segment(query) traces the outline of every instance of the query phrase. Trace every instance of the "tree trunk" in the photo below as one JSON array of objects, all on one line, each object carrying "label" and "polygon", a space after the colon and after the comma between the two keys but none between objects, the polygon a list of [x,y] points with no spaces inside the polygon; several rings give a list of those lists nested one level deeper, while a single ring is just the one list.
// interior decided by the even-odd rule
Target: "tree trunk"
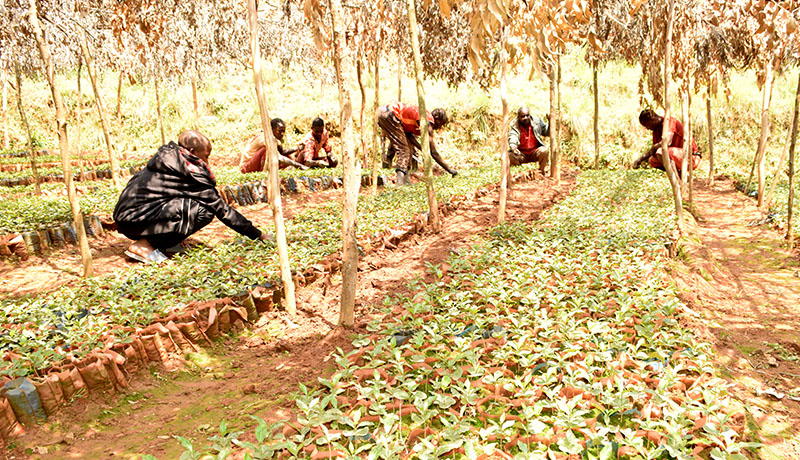
[{"label": "tree trunk", "polygon": [[7,80],[5,72],[3,72],[2,77],[2,98],[3,120],[3,149],[7,150],[9,147],[8,115],[7,96]]},{"label": "tree trunk", "polygon": [[258,30],[256,0],[248,0],[247,4],[249,17],[250,39],[250,48],[253,62],[254,82],[257,100],[259,106],[262,129],[269,152],[265,165],[269,170],[270,200],[274,220],[281,275],[286,303],[285,310],[290,315],[294,315],[296,311],[296,304],[294,287],[288,254],[288,249],[282,211],[278,174],[278,153],[276,141],[272,133],[269,115],[262,83],[262,67],[258,37]]},{"label": "tree trunk", "polygon": [[505,220],[505,216],[507,201],[510,165],[508,138],[509,122],[509,111],[507,90],[508,56],[506,49],[506,32],[502,31],[503,39],[500,47],[501,61],[500,95],[502,106],[502,126],[500,144],[501,166],[500,190],[497,221],[502,224]]},{"label": "tree trunk", "polygon": [[162,145],[166,144],[166,140],[165,131],[162,113],[160,94],[159,81],[159,76],[157,70],[154,73],[154,82],[156,99],[157,107],[158,125],[160,130],[161,140]]},{"label": "tree trunk", "polygon": [[688,198],[690,209],[691,211],[694,205],[693,198],[693,178],[694,174],[693,163],[693,144],[694,142],[692,126],[692,111],[691,107],[692,103],[692,99],[691,88],[687,93],[687,109],[686,107],[687,114],[685,130],[686,133],[685,140],[688,146],[688,158],[689,158],[687,171],[688,173]]},{"label": "tree trunk", "polygon": [[81,80],[83,59],[79,54],[78,57],[77,86],[77,96],[78,100],[76,118],[76,138],[75,145],[78,152],[79,172],[80,181],[84,182],[87,180],[85,172],[85,168],[84,153],[82,149],[81,135],[82,133],[82,113],[83,109],[82,98],[82,91]]},{"label": "tree trunk", "polygon": [[[786,161],[791,142],[791,131],[784,144],[784,148],[779,159],[778,166],[776,167],[772,182],[769,189],[766,194],[764,202],[764,208],[768,210],[771,204],[776,186],[781,177],[781,172]],[[793,111],[789,123],[792,123],[796,115],[793,109]]]},{"label": "tree trunk", "polygon": [[193,123],[194,130],[199,130],[199,116],[197,86],[197,77],[194,73],[191,78],[191,83],[193,99],[193,105],[194,125]]},{"label": "tree trunk", "polygon": [[124,75],[124,71],[120,71],[119,75],[117,91],[117,95],[116,112],[115,117],[119,120],[121,116],[121,100],[123,81]]},{"label": "tree trunk", "polygon": [[44,38],[39,19],[35,0],[29,0],[28,18],[42,59],[44,71],[50,87],[56,112],[57,126],[65,183],[78,239],[83,266],[83,273],[85,277],[91,276],[93,272],[92,259],[87,239],[79,201],[74,187],[70,160],[66,118],[66,111],[56,83],[52,60],[48,45]]},{"label": "tree trunk", "polygon": [[[561,98],[560,89],[561,77],[560,54],[556,55],[556,91],[557,97],[555,118],[553,122],[555,123],[555,137],[551,141],[554,146],[553,160],[551,164],[551,177],[555,179],[556,185],[560,185],[561,175],[560,160],[561,162],[561,146],[560,142],[561,126],[560,120],[561,112]],[[551,128],[551,134],[553,131],[551,126]]]},{"label": "tree trunk", "polygon": [[669,0],[666,41],[665,46],[664,79],[664,103],[665,111],[662,135],[662,142],[661,147],[663,164],[672,188],[676,215],[679,232],[682,234],[684,225],[683,220],[681,187],[675,166],[671,160],[668,152],[667,135],[669,127],[670,111],[669,87],[671,67],[671,54],[672,36],[674,21],[675,0]]},{"label": "tree trunk", "polygon": [[593,85],[594,107],[593,127],[594,135],[595,158],[594,165],[595,169],[600,168],[600,157],[599,134],[599,104],[598,81],[598,74],[597,63],[593,62]]},{"label": "tree trunk", "polygon": [[441,227],[437,200],[432,173],[432,158],[430,154],[429,125],[427,117],[423,79],[424,78],[421,59],[415,3],[414,0],[407,0],[407,5],[410,39],[412,50],[418,102],[420,129],[420,144],[422,148],[422,153],[429,208],[429,220],[434,233],[440,233]]},{"label": "tree trunk", "polygon": [[342,231],[343,250],[342,259],[342,291],[339,324],[346,327],[352,327],[354,323],[354,312],[357,283],[358,248],[356,233],[357,203],[360,184],[360,165],[355,154],[354,142],[355,143],[350,90],[354,85],[351,80],[354,68],[352,53],[347,44],[345,34],[346,27],[343,16],[341,0],[329,0],[333,33],[334,63],[339,87],[342,131],[341,137],[344,150],[343,159],[343,185],[345,190],[343,204]]},{"label": "tree trunk", "polygon": [[[89,50],[85,32],[83,28],[78,26],[78,38],[80,45],[83,59],[87,66],[87,72],[89,75],[95,99],[96,106],[100,120],[105,142],[107,147],[113,185],[118,187],[120,183],[119,172],[119,164],[111,138],[110,130],[111,128],[105,108],[101,93],[98,87],[97,75],[95,70],[93,58]],[[81,12],[82,20],[85,14]]]},{"label": "tree trunk", "polygon": [[756,166],[758,167],[758,206],[761,207],[763,203],[764,158],[765,158],[766,145],[768,141],[770,128],[769,123],[769,109],[771,101],[771,96],[773,80],[773,72],[771,63],[767,62],[765,65],[765,82],[762,91],[761,129],[758,147],[754,157],[750,173],[745,188],[745,192],[749,191],[749,186],[752,180]]},{"label": "tree trunk", "polygon": [[378,184],[378,173],[379,169],[382,165],[382,160],[379,154],[378,141],[378,126],[376,117],[380,102],[380,87],[379,70],[380,54],[383,38],[383,33],[381,32],[375,53],[374,72],[375,93],[374,97],[372,117],[373,135],[372,188],[372,193],[376,195]]},{"label": "tree trunk", "polygon": [[711,102],[710,87],[709,92],[706,102],[707,127],[708,133],[709,157],[709,183],[712,187],[714,183],[714,160],[713,137],[713,130],[712,119]]},{"label": "tree trunk", "polygon": [[793,249],[793,242],[794,238],[793,223],[794,188],[795,156],[795,152],[798,130],[798,106],[800,106],[800,73],[799,75],[795,101],[791,135],[791,143],[789,153],[789,172],[788,170],[789,190],[787,216],[787,232],[786,237],[790,250]]},{"label": "tree trunk", "polygon": [[366,92],[362,76],[362,61],[361,56],[356,57],[357,78],[361,96],[360,119],[360,130],[361,146],[362,164],[365,165],[369,164],[368,159],[368,154],[366,146],[366,132],[364,124],[364,115],[366,103]]},{"label": "tree trunk", "polygon": [[[687,156],[687,152],[691,152],[690,144],[687,142],[688,138],[687,134],[688,128],[688,96],[686,91],[680,90],[681,104],[681,118],[684,129],[684,135],[683,154],[681,164],[681,171],[685,172],[688,170],[689,156]],[[684,173],[681,177],[682,192],[683,196],[688,196],[688,175]]]},{"label": "tree trunk", "polygon": [[17,103],[21,121],[26,133],[28,140],[28,145],[32,172],[34,179],[34,187],[36,195],[41,195],[40,180],[36,164],[36,152],[34,146],[32,134],[24,110],[24,106],[22,100],[22,81],[19,63],[15,61],[14,66],[17,90]]},{"label": "tree trunk", "polygon": [[397,59],[398,57],[397,65],[398,85],[397,100],[402,102],[402,56],[400,51],[398,49],[397,54]]},{"label": "tree trunk", "polygon": [[556,154],[555,149],[555,139],[553,125],[556,118],[556,81],[556,74],[555,65],[551,64],[549,75],[549,103],[550,101],[549,110],[549,127],[550,135],[549,152],[550,172],[550,176],[553,177],[553,162],[554,164]]}]

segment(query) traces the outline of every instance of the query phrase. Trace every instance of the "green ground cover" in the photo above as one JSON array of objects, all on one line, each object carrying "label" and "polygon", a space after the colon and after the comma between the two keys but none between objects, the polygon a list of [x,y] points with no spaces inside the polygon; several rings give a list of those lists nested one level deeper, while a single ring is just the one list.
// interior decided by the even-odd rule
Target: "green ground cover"
[{"label": "green ground cover", "polygon": [[[231,230],[231,241],[211,247],[199,246],[159,266],[137,266],[110,276],[85,279],[76,285],[29,297],[0,300],[0,349],[20,355],[0,374],[25,375],[63,358],[67,352],[83,356],[99,345],[100,337],[107,333],[115,340],[124,341],[128,333],[122,331],[121,327],[147,325],[157,316],[174,311],[190,301],[211,299],[239,294],[257,285],[276,282],[278,271],[277,252],[272,244],[234,238]],[[286,223],[292,267],[299,272],[341,249],[341,202],[329,202],[297,215]],[[423,186],[419,185],[388,189],[375,196],[363,196],[359,203],[359,236],[373,235],[412,220],[413,216],[428,209]],[[435,178],[439,202],[446,203],[450,198],[498,181],[499,171],[495,166],[463,171],[456,179],[447,176]],[[530,168],[518,167],[519,172]]]},{"label": "green ground cover", "polygon": [[433,282],[413,281],[410,296],[386,298],[386,315],[368,326],[373,334],[355,339],[356,351],[337,359],[339,370],[314,388],[300,387],[296,400],[297,423],[268,424],[258,418],[254,437],[226,429],[211,439],[212,445],[179,437],[187,458],[307,458],[401,458],[640,459],[681,458],[744,459],[743,452],[752,445],[742,442],[730,415],[725,386],[715,379],[710,346],[699,341],[681,322],[682,310],[675,285],[663,276],[663,243],[676,225],[671,215],[668,184],[661,173],[595,171],[581,174],[575,192],[547,213],[541,221],[499,225],[477,246],[453,252],[446,267],[428,267]]}]

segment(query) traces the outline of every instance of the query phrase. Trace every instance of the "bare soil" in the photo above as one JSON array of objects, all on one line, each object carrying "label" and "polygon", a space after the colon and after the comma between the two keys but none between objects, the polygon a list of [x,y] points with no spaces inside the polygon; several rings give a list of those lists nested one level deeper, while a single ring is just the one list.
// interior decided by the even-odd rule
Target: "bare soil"
[{"label": "bare soil", "polygon": [[[205,444],[207,438],[218,432],[220,422],[226,419],[229,428],[251,431],[255,425],[249,414],[269,420],[292,419],[293,395],[301,382],[311,387],[317,384],[317,378],[329,376],[335,369],[333,355],[338,347],[349,351],[354,334],[365,332],[366,321],[381,316],[378,309],[387,297],[407,292],[406,282],[417,275],[433,280],[433,275],[426,272],[427,264],[444,264],[452,250],[472,244],[475,236],[483,234],[497,223],[497,196],[495,192],[477,198],[474,202],[444,219],[442,233],[418,235],[400,244],[395,250],[383,249],[370,253],[360,261],[356,311],[357,323],[353,330],[336,327],[342,278],[336,275],[324,277],[297,290],[298,314],[290,319],[280,312],[265,314],[253,328],[219,343],[214,350],[190,356],[174,368],[153,368],[133,378],[131,387],[126,394],[112,394],[79,400],[41,426],[30,428],[9,453],[9,458],[62,459],[87,458],[136,458],[136,453],[150,453],[160,458],[176,458],[182,450],[173,436],[182,436]],[[536,220],[543,211],[565,196],[574,185],[575,172],[565,172],[560,187],[547,178],[516,184],[508,202],[507,220]]]},{"label": "bare soil", "polygon": [[732,394],[742,403],[747,419],[747,432],[754,439],[764,443],[760,459],[800,459],[800,259],[797,252],[788,249],[782,234],[766,225],[754,225],[764,217],[754,201],[735,190],[732,181],[721,177],[710,187],[707,181],[699,180],[694,194],[696,223],[690,227],[679,255],[683,262],[676,265],[675,275],[683,299],[698,314],[694,325],[702,336],[715,347],[721,375],[730,382]]}]

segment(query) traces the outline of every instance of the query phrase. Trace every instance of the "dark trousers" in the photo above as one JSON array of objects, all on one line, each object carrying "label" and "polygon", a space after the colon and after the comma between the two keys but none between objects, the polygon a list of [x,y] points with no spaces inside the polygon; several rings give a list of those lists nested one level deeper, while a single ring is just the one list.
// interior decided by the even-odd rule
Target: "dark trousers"
[{"label": "dark trousers", "polygon": [[395,159],[396,168],[405,171],[409,170],[414,147],[408,139],[401,122],[388,106],[381,106],[378,111],[378,126],[383,130],[383,135],[389,139],[389,143],[386,161],[390,166],[393,158]]},{"label": "dark trousers", "polygon": [[161,249],[171,248],[211,223],[215,215],[199,202],[188,198],[175,198],[166,204],[159,215],[159,219],[148,222],[116,222],[118,231],[132,240],[146,239],[154,248]]}]

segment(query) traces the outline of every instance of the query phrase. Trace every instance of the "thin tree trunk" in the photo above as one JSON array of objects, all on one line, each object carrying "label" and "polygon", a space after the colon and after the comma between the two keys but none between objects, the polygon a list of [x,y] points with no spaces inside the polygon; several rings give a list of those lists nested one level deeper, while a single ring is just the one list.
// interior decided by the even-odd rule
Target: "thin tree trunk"
[{"label": "thin tree trunk", "polygon": [[424,76],[422,68],[415,3],[414,0],[407,0],[407,6],[410,40],[412,50],[418,102],[420,129],[421,134],[420,139],[421,144],[429,208],[429,217],[433,233],[440,233],[441,227],[437,200],[432,173],[432,158],[430,154],[429,125],[427,115],[423,80]]},{"label": "thin tree trunk", "polygon": [[593,62],[593,85],[594,107],[593,127],[594,135],[595,159],[594,166],[597,170],[600,166],[600,157],[599,134],[599,103],[598,80],[598,74],[597,63]]},{"label": "thin tree trunk", "polygon": [[41,195],[40,180],[36,163],[36,152],[34,146],[32,134],[24,110],[24,106],[22,100],[22,81],[19,63],[15,61],[14,66],[17,90],[17,103],[21,121],[26,133],[28,140],[29,155],[32,172],[34,179],[34,187],[36,195]]},{"label": "thin tree trunk", "polygon": [[500,94],[502,106],[502,126],[500,143],[501,169],[500,188],[497,223],[503,223],[505,219],[508,191],[510,164],[508,139],[509,121],[509,111],[507,90],[508,56],[505,48],[507,39],[505,30],[502,32],[503,38],[500,49],[501,57],[501,67]]},{"label": "thin tree trunk", "polygon": [[259,106],[262,129],[268,149],[269,154],[265,163],[269,170],[270,198],[276,232],[276,239],[278,251],[281,275],[286,303],[285,308],[289,315],[296,315],[296,305],[294,283],[292,276],[288,254],[288,249],[283,218],[278,176],[278,155],[277,144],[271,130],[270,119],[262,82],[262,67],[258,37],[258,30],[256,0],[248,0],[247,4],[249,17],[250,39],[250,48],[253,61],[254,82],[257,100]]},{"label": "thin tree trunk", "polygon": [[[556,59],[556,96],[557,94],[555,118],[550,121],[555,123],[555,137],[551,139],[551,143],[554,144],[553,156],[553,160],[551,164],[551,177],[555,179],[556,185],[560,185],[561,175],[560,160],[561,162],[561,146],[560,142],[561,126],[560,120],[561,114],[561,98],[560,89],[561,77],[560,54],[557,54]],[[551,133],[553,132],[551,126]]]},{"label": "thin tree trunk", "polygon": [[402,102],[402,58],[401,53],[398,49],[397,56],[398,59],[397,64],[398,85],[397,100]]},{"label": "thin tree trunk", "polygon": [[758,167],[758,206],[761,207],[763,200],[763,189],[761,184],[763,179],[763,161],[768,140],[769,134],[769,107],[770,107],[773,78],[772,68],[771,64],[767,61],[765,71],[766,75],[764,85],[762,88],[761,125],[761,129],[758,146],[753,161],[748,179],[745,186],[745,194],[748,191],[757,165]]},{"label": "thin tree trunk", "polygon": [[[791,142],[791,132],[787,138],[777,166],[770,187],[765,196],[764,208],[769,209],[776,186],[781,177],[781,172],[785,164]],[[789,123],[792,123],[796,115],[793,110]]]},{"label": "thin tree trunk", "polygon": [[194,73],[191,78],[191,83],[193,99],[194,130],[199,130],[199,108],[197,89],[197,77]]},{"label": "thin tree trunk", "polygon": [[162,145],[166,144],[166,140],[165,131],[162,113],[161,101],[160,96],[159,79],[160,79],[157,71],[154,71],[154,81],[156,100],[157,105],[158,125],[160,130],[161,140]]},{"label": "thin tree trunk", "polygon": [[714,181],[714,167],[713,130],[712,117],[710,87],[706,103],[707,126],[708,134],[709,156],[709,184],[713,187]]},{"label": "thin tree trunk", "polygon": [[681,169],[684,173],[681,176],[682,196],[688,196],[688,176],[685,172],[688,170],[689,158],[686,153],[691,151],[690,145],[687,141],[689,137],[686,135],[688,128],[688,99],[687,92],[680,90],[681,104],[681,118],[684,129],[684,137],[683,152],[681,164]]},{"label": "thin tree trunk", "polygon": [[[692,126],[692,108],[691,110],[692,101],[691,88],[687,93],[687,114],[685,130],[686,134],[686,140],[688,147],[688,159],[689,157],[687,172],[688,170],[688,198],[690,209],[693,209],[694,204],[693,199],[693,181],[694,171],[693,162],[694,158],[693,153],[693,146],[694,142]],[[691,79],[690,81],[690,89],[691,87]]]},{"label": "thin tree trunk", "polygon": [[2,98],[3,120],[3,149],[8,150],[9,146],[8,114],[7,97],[7,80],[6,76],[5,71],[3,71],[2,78]]},{"label": "thin tree trunk", "polygon": [[77,84],[78,99],[76,119],[76,150],[78,151],[79,167],[79,177],[82,182],[86,182],[84,154],[81,141],[82,127],[82,110],[83,112],[81,79],[83,59],[79,54],[78,59]]},{"label": "thin tree trunk", "polygon": [[343,202],[342,233],[343,248],[342,259],[342,291],[339,324],[346,327],[352,327],[354,323],[354,312],[357,283],[358,248],[356,235],[357,203],[360,184],[360,165],[355,154],[355,142],[350,89],[355,83],[351,81],[354,68],[352,53],[347,44],[345,34],[346,27],[344,23],[341,0],[329,0],[333,33],[334,65],[339,86],[343,152],[343,185],[345,190]]},{"label": "thin tree trunk", "polygon": [[28,17],[34,37],[37,43],[43,64],[44,72],[50,87],[56,112],[57,126],[65,183],[78,239],[83,266],[83,273],[85,277],[91,276],[93,272],[92,259],[86,235],[79,201],[74,187],[69,152],[69,144],[67,132],[66,111],[56,83],[52,60],[48,45],[44,38],[40,23],[36,6],[36,0],[29,0],[29,6]]},{"label": "thin tree trunk", "polygon": [[549,152],[550,172],[550,176],[553,177],[553,164],[555,160],[555,131],[553,128],[553,123],[555,123],[556,115],[556,93],[555,95],[556,75],[555,64],[551,64],[549,75],[549,103],[550,101],[549,110],[549,129],[550,135]]},{"label": "thin tree trunk", "polygon": [[366,132],[364,124],[364,115],[366,103],[366,92],[362,76],[362,60],[360,55],[356,59],[357,78],[361,96],[360,119],[360,133],[361,143],[362,165],[368,165],[368,154],[366,146]]},{"label": "thin tree trunk", "polygon": [[662,142],[661,147],[663,164],[672,188],[676,215],[679,232],[682,234],[684,226],[683,220],[681,187],[675,166],[671,160],[668,149],[667,134],[669,129],[670,109],[669,88],[671,69],[671,54],[672,36],[674,21],[675,0],[669,0],[667,27],[667,33],[665,47],[664,78],[664,103],[665,111],[662,135]]},{"label": "thin tree trunk", "polygon": [[[119,164],[111,138],[111,128],[105,108],[101,93],[98,87],[97,75],[95,70],[93,58],[89,50],[85,32],[82,27],[78,27],[78,38],[80,45],[83,58],[86,64],[92,87],[95,98],[95,103],[100,120],[105,142],[107,147],[113,185],[118,187],[120,183],[119,172]],[[81,12],[82,18],[85,14]]]},{"label": "thin tree trunk", "polygon": [[788,170],[789,190],[787,216],[787,232],[786,237],[790,250],[793,249],[793,242],[794,238],[793,223],[794,191],[795,154],[795,150],[798,132],[798,106],[800,106],[800,73],[798,79],[798,84],[796,92],[796,97],[794,109],[794,114],[792,123],[791,142],[789,153],[789,172]]},{"label": "thin tree trunk", "polygon": [[117,93],[116,112],[115,117],[119,120],[121,116],[121,104],[122,90],[124,74],[124,71],[120,71],[119,74]]},{"label": "thin tree trunk", "polygon": [[382,31],[375,51],[374,76],[375,91],[372,116],[373,135],[372,188],[372,193],[376,195],[378,184],[378,172],[379,168],[382,164],[382,159],[380,158],[378,144],[378,134],[377,113],[380,101],[380,88],[379,69],[380,55],[383,39]]}]

